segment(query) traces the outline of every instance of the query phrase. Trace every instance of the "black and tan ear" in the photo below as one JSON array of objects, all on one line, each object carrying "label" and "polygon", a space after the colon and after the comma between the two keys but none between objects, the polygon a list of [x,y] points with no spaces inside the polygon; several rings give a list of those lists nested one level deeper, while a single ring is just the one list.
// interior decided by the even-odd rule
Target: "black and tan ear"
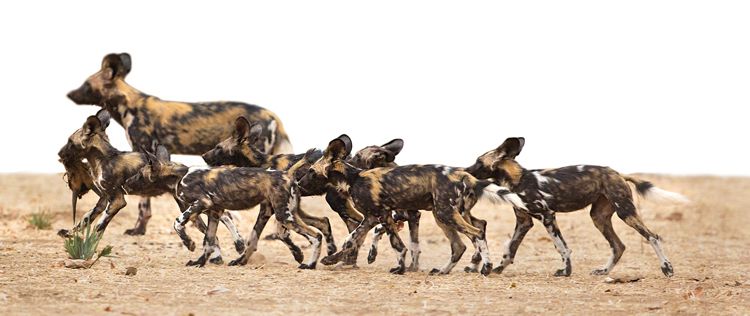
[{"label": "black and tan ear", "polygon": [[96,133],[104,130],[101,122],[97,116],[89,116],[83,126],[83,130],[86,135],[92,135]]},{"label": "black and tan ear", "polygon": [[383,145],[380,147],[386,150],[386,161],[388,162],[392,162],[395,160],[395,156],[398,155],[403,148],[404,143],[402,139],[396,138],[398,139],[394,139]]},{"label": "black and tan ear", "polygon": [[101,109],[96,113],[96,117],[98,118],[101,123],[102,127],[102,129],[106,129],[109,125],[110,123],[111,115],[107,110],[103,109]]},{"label": "black and tan ear", "polygon": [[330,142],[326,150],[326,156],[327,156],[333,159],[343,159],[347,157],[351,152],[352,148],[352,144],[351,140],[348,135],[344,134],[336,138]]},{"label": "black and tan ear", "polygon": [[233,138],[239,143],[244,141],[248,138],[251,126],[249,121],[245,117],[241,116],[236,119],[235,123],[235,127],[233,133]]},{"label": "black and tan ear", "polygon": [[499,156],[498,158],[508,158],[512,159],[519,155],[525,143],[525,139],[522,137],[512,137],[506,139],[496,150]]},{"label": "black and tan ear", "polygon": [[111,69],[111,74],[110,79],[123,78],[130,72],[132,63],[131,62],[131,56],[127,53],[112,53],[105,56],[102,61],[102,70],[107,72],[107,69]]},{"label": "black and tan ear", "polygon": [[171,161],[170,153],[168,151],[165,146],[161,145],[158,145],[156,149],[156,158],[161,161]]}]

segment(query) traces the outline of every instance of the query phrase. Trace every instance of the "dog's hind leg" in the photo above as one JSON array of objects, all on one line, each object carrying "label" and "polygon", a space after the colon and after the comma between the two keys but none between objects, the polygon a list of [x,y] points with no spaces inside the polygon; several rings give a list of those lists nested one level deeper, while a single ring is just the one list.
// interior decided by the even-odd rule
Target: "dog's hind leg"
[{"label": "dog's hind leg", "polygon": [[612,205],[618,215],[623,221],[641,234],[644,238],[648,240],[661,262],[661,269],[664,275],[670,278],[674,273],[672,265],[666,256],[661,246],[661,238],[657,235],[649,230],[642,221],[636,212],[636,209],[632,201],[632,198],[625,198],[612,201]]},{"label": "dog's hind leg", "polygon": [[328,218],[324,216],[320,217],[314,216],[306,212],[300,207],[298,213],[301,219],[307,224],[318,229],[322,233],[327,245],[327,254],[330,255],[336,252],[337,248],[334,239],[330,222]]},{"label": "dog's hind leg", "polygon": [[409,230],[410,238],[410,245],[411,261],[410,265],[407,269],[407,271],[418,271],[419,267],[420,246],[419,241],[419,222],[421,217],[421,213],[417,209],[412,211],[407,211],[406,213],[408,217],[407,221],[408,221]]},{"label": "dog's hind leg", "polygon": [[451,227],[440,218],[436,211],[433,211],[433,214],[438,225],[443,232],[450,243],[451,249],[451,257],[449,261],[441,268],[435,268],[430,271],[430,274],[448,274],[452,269],[458,262],[462,256],[466,249],[466,247],[460,239],[460,237],[455,229]]},{"label": "dog's hind leg", "polygon": [[236,251],[241,254],[245,248],[245,241],[239,232],[234,222],[231,213],[228,211],[226,211],[221,215],[220,220],[229,231],[233,238]]},{"label": "dog's hind leg", "polygon": [[612,252],[610,257],[605,265],[601,268],[593,270],[590,274],[597,275],[606,275],[611,271],[620,259],[626,248],[615,232],[612,225],[611,218],[614,213],[611,203],[606,197],[602,196],[595,202],[591,205],[590,215],[596,227],[602,234],[608,242]]},{"label": "dog's hind leg", "polygon": [[[471,273],[479,272],[479,264],[482,260],[482,259],[479,247],[475,247],[475,251],[471,259],[471,265],[466,267],[463,271]],[[486,232],[486,228],[487,222],[483,220],[474,217],[467,211],[464,216],[465,219],[470,222],[472,226],[479,228],[482,232]]]},{"label": "dog's hind leg", "polygon": [[152,216],[151,211],[151,207],[150,198],[144,197],[139,202],[138,207],[139,211],[139,215],[134,228],[128,229],[123,234],[130,235],[145,235],[146,227],[148,222]]}]

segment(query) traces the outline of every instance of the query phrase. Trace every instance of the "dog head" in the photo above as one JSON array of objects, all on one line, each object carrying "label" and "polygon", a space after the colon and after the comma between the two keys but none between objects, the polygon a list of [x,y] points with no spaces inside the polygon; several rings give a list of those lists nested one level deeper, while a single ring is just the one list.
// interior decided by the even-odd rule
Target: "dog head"
[{"label": "dog head", "polygon": [[83,126],[74,132],[68,139],[67,143],[59,150],[58,155],[63,162],[68,161],[80,160],[88,153],[93,150],[97,150],[103,152],[110,146],[108,137],[105,131],[109,124],[110,120],[110,114],[105,110],[100,110],[95,116],[89,116]]},{"label": "dog head", "polygon": [[352,148],[352,142],[348,135],[344,134],[331,141],[323,153],[323,156],[313,163],[304,175],[299,181],[299,185],[303,188],[319,182],[321,178],[328,179],[336,172],[343,173],[342,165],[351,152]]},{"label": "dog head", "polygon": [[381,146],[368,146],[358,151],[349,161],[354,166],[361,169],[369,169],[394,165],[395,156],[399,154],[403,147],[404,143],[402,139],[394,139]]},{"label": "dog head", "polygon": [[499,181],[511,180],[514,184],[520,179],[521,167],[515,160],[515,156],[519,155],[525,143],[524,137],[514,137],[508,138],[497,148],[487,152],[477,158],[476,162],[464,170],[476,177],[482,179],[493,178]]},{"label": "dog head", "polygon": [[131,59],[129,54],[125,53],[116,54],[112,53],[105,56],[102,61],[101,69],[90,76],[85,81],[79,88],[69,92],[67,96],[75,103],[79,105],[98,105],[107,108],[117,107],[118,99],[125,96],[119,87],[120,84],[131,70]]},{"label": "dog head", "polygon": [[156,153],[146,152],[146,164],[134,175],[126,180],[123,188],[129,192],[138,192],[143,191],[147,188],[153,187],[157,184],[163,184],[168,187],[172,187],[185,174],[187,167],[179,163],[171,161],[171,157],[166,148],[162,145],[156,146]]},{"label": "dog head", "polygon": [[233,165],[243,167],[258,167],[265,162],[267,155],[255,145],[263,140],[261,140],[264,128],[261,123],[256,123],[252,124],[244,117],[238,117],[235,122],[233,134],[228,138],[218,144],[212,149],[202,155],[203,160],[210,166]]}]

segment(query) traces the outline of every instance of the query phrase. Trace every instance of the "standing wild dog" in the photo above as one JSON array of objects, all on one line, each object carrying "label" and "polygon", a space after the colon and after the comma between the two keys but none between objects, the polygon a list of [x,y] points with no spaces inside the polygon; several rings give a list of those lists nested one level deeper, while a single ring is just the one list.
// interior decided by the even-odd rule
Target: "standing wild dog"
[{"label": "standing wild dog", "polygon": [[555,213],[576,211],[591,205],[590,215],[596,227],[604,236],[610,245],[612,254],[605,266],[591,272],[595,275],[604,275],[609,273],[622,256],[625,246],[617,236],[612,226],[611,217],[615,213],[626,223],[647,239],[660,259],[662,272],[669,277],[673,275],[673,267],[663,252],[660,242],[660,237],[647,228],[637,213],[633,200],[632,192],[627,182],[635,184],[638,193],[645,196],[658,195],[669,199],[687,201],[681,195],[656,188],[651,183],[620,174],[614,170],[607,167],[584,165],[571,166],[554,169],[534,170],[526,170],[514,159],[522,150],[525,142],[524,138],[508,138],[499,147],[480,156],[473,165],[465,170],[479,178],[494,178],[500,185],[506,185],[525,202],[527,210],[515,208],[516,222],[515,232],[506,247],[502,262],[494,271],[499,273],[513,262],[517,250],[524,237],[533,224],[532,218],[540,220],[546,228],[562,258],[565,267],[556,271],[555,276],[569,276],[572,271],[570,256],[571,252],[563,238],[557,225]]},{"label": "standing wild dog", "polygon": [[[395,139],[381,146],[368,146],[358,151],[348,162],[354,167],[365,170],[381,167],[395,167],[399,166],[394,162],[396,157],[403,147],[403,140],[399,139]],[[393,213],[394,220],[399,223],[398,226],[404,221],[408,222],[410,238],[410,244],[411,262],[407,270],[410,271],[418,271],[420,250],[418,236],[421,213],[417,210],[400,210]],[[372,235],[372,241],[367,259],[369,263],[373,263],[377,256],[378,243],[384,233],[393,234],[397,233],[399,227],[388,227],[382,224],[378,224],[374,229]]]},{"label": "standing wild dog", "polygon": [[[145,196],[155,196],[167,193],[174,193],[174,188],[166,185],[141,185],[130,191],[125,191],[124,185],[126,180],[137,174],[147,161],[145,154],[136,152],[120,152],[111,145],[105,131],[109,123],[109,115],[106,110],[102,110],[95,116],[90,116],[81,128],[72,134],[64,147],[60,150],[59,155],[65,161],[70,162],[66,166],[74,166],[68,174],[73,174],[76,183],[81,183],[87,186],[92,186],[99,197],[95,207],[84,215],[83,219],[73,227],[73,231],[79,230],[83,225],[87,225],[103,212],[103,216],[96,227],[96,233],[103,233],[111,219],[127,204],[123,195],[130,194]],[[241,239],[229,217],[222,219],[229,229],[233,230],[233,234],[242,243]],[[64,229],[57,233],[62,236],[69,236],[71,232]],[[81,157],[87,159],[87,165],[80,161]],[[213,262],[217,262],[222,259],[217,256]],[[81,193],[81,186],[77,185],[77,191]],[[206,226],[198,223],[199,229]],[[164,148],[159,146],[161,152],[165,152]],[[84,176],[85,171],[90,173]],[[239,253],[243,249],[238,248]]]},{"label": "standing wild dog", "polygon": [[[237,102],[216,102],[192,103],[165,101],[137,90],[124,81],[131,69],[131,56],[126,53],[106,55],[103,59],[100,70],[88,77],[81,87],[68,93],[68,97],[78,105],[97,105],[109,111],[116,122],[123,126],[128,140],[133,150],[155,150],[155,144],[164,145],[169,152],[174,154],[199,155],[205,152],[230,135],[232,131],[229,124],[237,117],[243,116],[253,121],[263,122],[268,128],[264,131],[264,143],[255,144],[266,153],[287,153],[292,151],[290,142],[280,119],[269,110],[253,105]],[[139,218],[133,230],[128,230],[125,234],[140,235],[145,233],[147,223],[151,216],[150,199],[146,198],[139,203]]]},{"label": "standing wild dog", "polygon": [[[262,123],[251,123],[242,116],[236,119],[233,135],[202,156],[205,162],[210,166],[232,165],[242,167],[256,167],[284,171],[291,171],[290,175],[296,179],[301,178],[313,162],[317,161],[322,155],[321,150],[311,150],[304,154],[286,154],[268,155],[254,145],[262,142]],[[326,195],[326,199],[330,206],[343,220],[350,232],[363,220],[362,215],[352,207],[348,201],[349,197],[346,193],[329,186],[323,180],[316,183],[311,183],[305,188],[301,188],[301,196],[309,196]],[[349,160],[352,165],[361,169],[368,169],[387,166],[395,166],[394,160],[396,155],[401,151],[404,142],[400,139],[395,139],[381,146],[368,146],[358,152]],[[305,222],[323,232],[327,242],[329,255],[336,252],[335,244],[328,219],[311,216],[300,209],[299,214]],[[418,230],[419,212],[413,211],[408,214],[410,231],[412,238],[412,251],[412,263],[409,269],[416,270],[418,266]],[[346,259],[346,263],[352,265],[356,264],[356,252]],[[378,226],[378,238],[386,231],[384,227]],[[376,250],[367,258],[369,262],[374,261]],[[292,240],[281,240],[289,246]],[[376,245],[371,248],[376,249]]]},{"label": "standing wild dog", "polygon": [[[185,231],[186,222],[204,212],[208,213],[209,222],[203,245],[205,251],[198,259],[189,261],[188,266],[204,266],[206,261],[213,256],[218,249],[215,244],[215,237],[217,222],[225,209],[247,209],[263,204],[244,251],[239,258],[231,261],[229,265],[245,265],[250,257],[257,249],[258,240],[268,220],[274,214],[277,221],[285,228],[282,233],[288,238],[288,230],[292,230],[307,238],[312,245],[313,253],[309,261],[300,265],[300,269],[314,269],[320,254],[322,238],[322,234],[315,231],[304,222],[298,213],[300,196],[298,186],[286,173],[281,171],[231,166],[190,168],[178,163],[154,158],[143,168],[137,177],[149,181],[168,183],[176,187],[175,192],[179,201],[189,207],[174,221],[174,228],[187,247],[193,243]],[[304,257],[298,247],[290,248],[296,261],[301,263]]]},{"label": "standing wild dog", "polygon": [[[378,168],[364,171],[349,164],[345,159],[351,151],[351,139],[346,135],[342,135],[330,142],[322,157],[312,165],[305,176],[298,182],[304,187],[319,177],[325,178],[328,184],[348,193],[356,208],[364,215],[364,219],[360,224],[347,238],[341,250],[335,254],[322,259],[321,263],[328,265],[336,263],[349,253],[356,250],[359,240],[365,237],[366,233],[379,223],[392,228],[395,224],[391,211],[405,209],[432,210],[437,223],[451,243],[451,259],[442,269],[434,269],[429,273],[438,274],[446,274],[450,272],[462,255],[466,248],[459,236],[459,232],[466,235],[480,252],[483,262],[482,273],[488,275],[492,267],[485,238],[485,230],[486,222],[471,216],[470,211],[478,198],[487,197],[494,201],[509,201],[518,207],[523,207],[518,196],[486,180],[478,180],[466,172],[439,165],[413,165]],[[390,234],[391,245],[398,254],[398,266],[389,271],[399,275],[405,272],[405,258],[406,250],[398,234]]]}]

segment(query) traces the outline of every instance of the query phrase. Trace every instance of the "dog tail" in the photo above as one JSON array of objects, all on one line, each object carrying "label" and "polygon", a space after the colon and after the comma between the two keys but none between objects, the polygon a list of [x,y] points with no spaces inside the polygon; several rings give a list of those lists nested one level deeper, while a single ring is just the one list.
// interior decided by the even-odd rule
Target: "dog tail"
[{"label": "dog tail", "polygon": [[494,204],[509,204],[516,208],[527,210],[526,204],[523,201],[516,193],[512,192],[509,188],[495,184],[487,180],[477,180],[477,189],[481,189],[478,194],[479,199],[487,200]]},{"label": "dog tail", "polygon": [[634,184],[639,195],[647,199],[653,199],[662,201],[666,201],[682,203],[689,203],[690,201],[684,196],[678,193],[673,192],[669,191],[656,187],[653,183],[633,177],[622,175],[623,179]]}]

